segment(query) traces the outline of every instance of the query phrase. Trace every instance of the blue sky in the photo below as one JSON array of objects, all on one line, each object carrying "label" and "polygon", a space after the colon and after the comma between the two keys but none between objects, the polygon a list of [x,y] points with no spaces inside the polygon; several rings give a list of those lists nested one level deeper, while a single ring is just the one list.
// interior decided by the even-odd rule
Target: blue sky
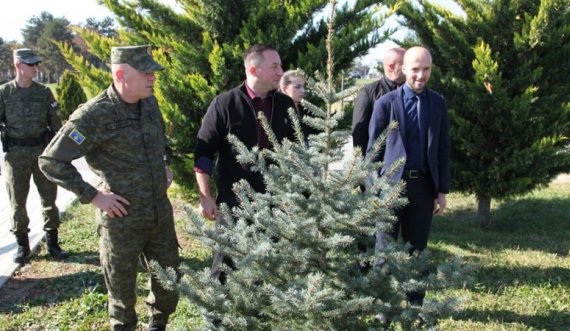
[{"label": "blue sky", "polygon": [[108,16],[112,16],[110,11],[105,7],[97,4],[97,0],[24,0],[21,6],[16,2],[12,2],[11,10],[4,9],[0,11],[0,36],[6,41],[10,41],[14,40],[22,42],[21,30],[26,26],[29,19],[35,16],[39,16],[44,10],[50,13],[55,17],[64,17],[68,19],[71,24],[80,24],[85,23],[86,19],[90,17],[94,17],[98,19]]}]

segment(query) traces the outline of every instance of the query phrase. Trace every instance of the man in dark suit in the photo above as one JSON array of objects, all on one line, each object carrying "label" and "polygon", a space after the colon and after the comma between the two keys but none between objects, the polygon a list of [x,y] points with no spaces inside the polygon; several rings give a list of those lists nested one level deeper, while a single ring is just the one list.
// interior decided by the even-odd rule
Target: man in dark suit
[{"label": "man in dark suit", "polygon": [[[407,183],[404,194],[410,204],[396,211],[397,221],[393,229],[389,234],[396,240],[401,230],[403,241],[412,244],[412,251],[422,251],[427,245],[433,215],[441,214],[446,206],[446,194],[449,190],[450,168],[450,146],[448,113],[443,96],[426,88],[432,70],[432,58],[430,52],[422,47],[412,47],[404,54],[403,71],[406,78],[405,83],[396,90],[385,95],[375,102],[369,128],[368,150],[378,137],[388,126],[391,121],[398,122],[398,129],[388,133],[385,149],[378,155],[379,159],[385,162],[379,174],[395,181],[402,179]],[[408,298],[411,304],[422,305],[425,293],[408,293]],[[405,157],[405,166],[387,174],[393,163]],[[382,240],[382,235],[378,234],[378,240]]]},{"label": "man in dark suit", "polygon": [[400,47],[395,47],[386,51],[382,60],[383,62],[384,74],[380,79],[365,86],[360,90],[355,100],[352,121],[352,129],[353,147],[360,147],[363,155],[365,155],[369,138],[368,133],[368,128],[374,104],[381,96],[395,89],[404,82],[405,78],[402,72],[402,66],[405,49]]}]

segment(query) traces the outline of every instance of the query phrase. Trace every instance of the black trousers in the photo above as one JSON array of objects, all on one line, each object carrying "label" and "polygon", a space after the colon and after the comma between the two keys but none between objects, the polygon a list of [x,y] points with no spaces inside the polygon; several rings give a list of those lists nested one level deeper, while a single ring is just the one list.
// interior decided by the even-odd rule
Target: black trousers
[{"label": "black trousers", "polygon": [[429,237],[433,215],[435,195],[435,189],[431,176],[425,176],[418,178],[403,178],[406,183],[404,195],[409,201],[407,205],[400,209],[396,210],[395,214],[398,220],[389,234],[396,240],[401,232],[404,242],[409,242],[412,246],[413,250],[421,251],[426,248]]},{"label": "black trousers", "polygon": [[[389,234],[397,241],[400,232],[405,243],[409,242],[412,247],[410,253],[424,250],[427,246],[433,217],[435,188],[431,176],[425,175],[417,178],[402,177],[406,183],[404,195],[410,202],[404,207],[396,211],[397,221]],[[408,300],[411,304],[422,305],[425,295],[425,291],[408,293]]]}]

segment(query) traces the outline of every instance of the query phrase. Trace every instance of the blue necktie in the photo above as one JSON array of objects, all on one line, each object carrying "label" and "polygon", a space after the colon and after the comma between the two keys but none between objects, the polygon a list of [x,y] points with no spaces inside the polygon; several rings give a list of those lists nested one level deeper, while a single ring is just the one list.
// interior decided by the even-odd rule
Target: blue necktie
[{"label": "blue necktie", "polygon": [[421,112],[421,97],[418,95],[415,96],[416,102],[416,113],[418,125],[420,132],[421,133]]},{"label": "blue necktie", "polygon": [[420,127],[419,122],[420,99],[418,95],[416,95],[411,98],[412,102],[411,108],[410,106],[408,110],[408,115],[410,119],[414,122],[418,124],[418,128]]}]

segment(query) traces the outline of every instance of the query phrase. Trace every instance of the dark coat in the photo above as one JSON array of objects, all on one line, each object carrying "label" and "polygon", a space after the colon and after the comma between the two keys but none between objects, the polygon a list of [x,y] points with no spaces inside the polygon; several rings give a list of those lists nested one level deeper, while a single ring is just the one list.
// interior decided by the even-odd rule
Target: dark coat
[{"label": "dark coat", "polygon": [[[236,206],[236,197],[232,190],[232,185],[242,179],[246,179],[256,192],[263,192],[265,188],[261,174],[250,170],[250,166],[237,163],[235,150],[227,138],[228,134],[233,134],[250,149],[258,144],[257,117],[252,103],[244,84],[240,85],[218,96],[210,104],[199,131],[194,157],[195,161],[195,166],[209,174],[213,174],[214,161],[217,155],[216,169],[217,203],[226,203],[230,206]],[[292,99],[282,93],[275,91],[271,93],[273,109],[270,125],[278,140],[281,140],[286,137],[294,141],[294,131],[287,112],[288,108],[294,107]]]},{"label": "dark coat", "polygon": [[363,87],[359,92],[354,103],[354,109],[352,119],[352,127],[353,147],[360,147],[363,155],[365,155],[369,138],[368,129],[373,109],[374,102],[397,87],[395,83],[384,76],[378,80]]}]

